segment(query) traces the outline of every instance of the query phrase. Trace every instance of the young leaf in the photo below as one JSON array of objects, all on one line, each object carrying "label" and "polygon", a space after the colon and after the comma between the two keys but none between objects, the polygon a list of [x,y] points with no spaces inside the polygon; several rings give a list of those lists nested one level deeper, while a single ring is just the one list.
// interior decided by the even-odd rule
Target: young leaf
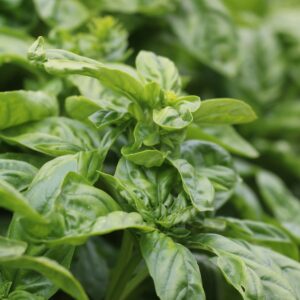
[{"label": "young leaf", "polygon": [[105,65],[94,60],[83,57],[67,51],[56,49],[44,50],[44,42],[41,37],[30,47],[28,55],[29,59],[34,62],[43,66],[48,73],[59,75],[67,75],[76,74],[94,77],[101,81],[105,86],[137,103],[142,100],[143,90],[143,84],[139,81],[135,72],[132,68],[122,65],[115,64]]},{"label": "young leaf", "polygon": [[164,90],[169,91],[179,92],[181,89],[181,82],[179,74],[177,69],[173,62],[167,58],[160,56],[158,56],[151,52],[145,51],[140,51],[136,58],[136,67],[138,72],[143,79],[147,82],[155,82],[159,84]]},{"label": "young leaf", "polygon": [[153,232],[143,234],[140,240],[140,245],[142,254],[145,260],[150,274],[154,281],[156,292],[161,300],[172,300],[176,299],[189,300],[198,300],[205,299],[205,295],[202,284],[199,268],[195,259],[188,249],[179,244],[174,242],[171,238],[160,232],[155,231]]},{"label": "young leaf", "polygon": [[197,111],[193,113],[194,123],[199,124],[210,124],[214,125],[219,124],[235,124],[246,123],[251,122],[256,119],[256,114],[248,104],[242,101],[234,99],[224,98],[217,99],[212,99],[203,101],[200,107]]}]

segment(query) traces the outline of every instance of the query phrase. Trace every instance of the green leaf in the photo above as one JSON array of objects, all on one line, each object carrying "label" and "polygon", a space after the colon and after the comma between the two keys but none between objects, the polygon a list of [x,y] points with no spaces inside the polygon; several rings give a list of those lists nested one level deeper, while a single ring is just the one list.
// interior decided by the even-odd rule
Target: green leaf
[{"label": "green leaf", "polygon": [[154,0],[150,2],[146,2],[138,0],[133,0],[129,2],[125,0],[117,0],[112,2],[108,0],[101,0],[101,8],[106,11],[123,13],[126,14],[134,14],[138,13],[147,15],[152,16],[158,16],[163,15],[170,11],[174,9],[175,3],[171,0]]},{"label": "green leaf", "polygon": [[205,140],[216,143],[232,153],[235,154],[251,158],[255,158],[259,155],[256,149],[249,143],[240,135],[238,133],[232,126],[226,125],[209,125],[211,126],[193,124],[188,127],[187,134],[187,139],[194,139]]},{"label": "green leaf", "polygon": [[188,111],[185,112],[181,114],[179,111],[174,108],[170,106],[168,106],[160,110],[154,110],[153,113],[153,121],[162,128],[168,131],[177,130],[183,129],[184,128],[188,126],[193,120],[192,114]]},{"label": "green leaf", "polygon": [[97,111],[101,108],[97,103],[83,96],[70,96],[66,98],[65,103],[65,108],[67,113],[69,117],[79,120],[86,120],[89,116]]},{"label": "green leaf", "polygon": [[121,206],[127,210],[135,209],[143,216],[144,220],[150,224],[157,224],[166,228],[185,222],[192,219],[196,215],[197,211],[192,205],[188,198],[183,191],[179,181],[178,176],[172,167],[164,165],[158,168],[152,168],[142,167],[124,159],[120,159],[114,176],[101,173],[101,178],[109,189],[110,193],[117,199]]},{"label": "green leaf", "polygon": [[123,119],[124,121],[125,114],[114,111],[104,110],[99,110],[97,111],[91,115],[90,115],[89,119],[98,129],[103,128],[109,125],[115,124],[119,122],[120,123]]},{"label": "green leaf", "polygon": [[254,246],[244,241],[232,240],[220,235],[212,234],[199,234],[193,238],[189,244],[191,248],[205,250],[215,254],[218,258],[214,261],[218,266],[226,279],[241,295],[245,299],[272,299],[276,300],[287,299],[298,299],[300,294],[299,287],[297,283],[300,275],[300,264],[297,262],[270,250],[259,246]]},{"label": "green leaf", "polygon": [[0,133],[0,137],[8,143],[20,145],[42,153],[54,156],[76,153],[80,151],[97,149],[100,145],[100,135],[93,127],[79,121],[62,117],[51,117],[37,122],[31,123],[5,130]]},{"label": "green leaf", "polygon": [[38,223],[45,223],[46,221],[29,203],[27,199],[11,185],[0,179],[0,207],[2,207],[10,210],[19,214],[20,215],[30,219],[37,222]]},{"label": "green leaf", "polygon": [[27,91],[19,90],[21,91],[0,92],[0,129],[3,129],[11,127],[31,121],[41,120],[41,119],[58,114],[58,104],[56,98],[47,94],[43,92],[35,91]]},{"label": "green leaf", "polygon": [[51,1],[41,0],[34,0],[34,2],[37,12],[42,20],[52,27],[55,27],[67,29],[73,29],[79,26],[89,18],[89,12],[85,6],[81,2],[77,0],[70,0],[66,1],[58,0]]},{"label": "green leaf", "polygon": [[232,76],[236,73],[238,66],[238,53],[237,34],[236,29],[227,11],[220,1],[198,0],[187,0],[181,3],[175,14],[170,16],[169,21],[174,32],[182,45],[190,54],[201,62],[205,64],[226,76]]},{"label": "green leaf", "polygon": [[224,98],[218,99],[210,99],[202,102],[201,106],[197,111],[193,113],[194,123],[199,124],[210,124],[214,125],[219,124],[235,124],[246,123],[251,122],[256,119],[256,114],[248,104],[242,101],[234,99]]},{"label": "green leaf", "polygon": [[207,177],[199,174],[195,168],[184,159],[170,160],[174,166],[178,171],[181,177],[181,178],[185,192],[188,194],[190,199],[194,206],[199,212],[208,211],[212,211],[214,207],[214,190],[213,186]]},{"label": "green leaf", "polygon": [[131,147],[123,147],[121,151],[122,155],[128,160],[134,162],[135,164],[144,166],[150,168],[150,167],[154,167],[161,166],[166,158],[166,154],[163,152],[155,149],[137,150]]},{"label": "green leaf", "polygon": [[170,300],[179,299],[194,300],[205,299],[205,295],[202,284],[199,268],[195,259],[188,249],[181,245],[175,242],[169,237],[168,237],[162,233],[156,231],[143,234],[140,240],[140,245],[142,254],[145,260],[150,274],[153,279],[157,295],[162,300]]},{"label": "green leaf", "polygon": [[0,180],[6,181],[7,182],[13,186],[18,190],[21,191],[27,188],[33,179],[38,170],[35,167],[28,163],[24,161],[12,159],[5,159],[0,157]]},{"label": "green leaf", "polygon": [[164,90],[168,90],[173,91],[177,93],[181,90],[181,82],[179,74],[177,69],[173,62],[167,58],[160,56],[154,54],[154,53],[147,51],[140,51],[136,58],[136,67],[138,72],[143,79],[147,82],[155,82],[159,84]]},{"label": "green leaf", "polygon": [[[220,207],[230,198],[233,193],[237,183],[239,182],[239,176],[233,168],[233,164],[232,159],[228,153],[222,148],[215,144],[208,142],[192,140],[186,141],[181,145],[181,158],[194,168],[194,172],[197,176],[208,178],[213,185],[215,193],[214,205],[215,209]],[[189,170],[187,169],[186,174],[187,178],[192,176],[191,180],[195,180]],[[195,182],[195,189],[202,187]]]},{"label": "green leaf", "polygon": [[262,197],[262,199],[267,206],[269,210],[287,231],[299,242],[300,240],[300,223],[299,219],[300,205],[299,201],[288,189],[280,178],[273,174],[266,171],[262,171],[257,174],[257,183],[259,187]]},{"label": "green leaf", "polygon": [[24,291],[17,290],[9,294],[8,299],[9,300],[41,300],[45,300],[45,298],[41,296],[35,295],[31,293]]},{"label": "green leaf", "polygon": [[0,259],[0,264],[7,268],[13,268],[34,270],[35,271],[50,279],[56,286],[62,289],[62,290],[76,299],[81,300],[88,300],[88,298],[80,284],[73,276],[69,271],[56,262],[47,258],[42,257],[18,256],[9,258]]},{"label": "green leaf", "polygon": [[25,253],[27,246],[27,245],[25,242],[14,240],[0,236],[0,260],[3,260],[7,258],[19,256],[23,255]]},{"label": "green leaf", "polygon": [[236,76],[229,80],[227,84],[230,96],[246,100],[250,103],[260,108],[268,108],[276,99],[280,100],[286,72],[285,66],[282,57],[282,53],[281,46],[270,25],[262,26],[255,29],[251,28],[243,28],[239,29],[237,40],[239,44],[239,60],[246,63],[241,63]]},{"label": "green leaf", "polygon": [[245,183],[241,183],[236,186],[235,192],[232,198],[231,197],[231,202],[237,211],[240,217],[244,219],[248,219],[253,220],[262,221],[264,216],[264,211],[255,192],[247,185]]},{"label": "green leaf", "polygon": [[121,211],[117,211],[109,213],[105,216],[100,217],[94,220],[92,225],[86,232],[82,232],[78,231],[60,238],[51,240],[43,240],[43,242],[47,243],[52,246],[54,245],[69,244],[76,245],[84,243],[86,239],[92,236],[102,235],[110,233],[115,231],[127,229],[136,229],[140,231],[148,231],[153,230],[153,227],[148,226],[144,223],[143,218],[139,214],[134,212],[128,213]]},{"label": "green leaf", "polygon": [[36,73],[36,70],[31,66],[26,57],[29,46],[31,45],[33,41],[32,38],[19,30],[14,30],[11,28],[7,28],[2,25],[0,29],[0,42],[1,46],[0,53],[0,64],[7,63],[13,63],[21,66],[33,73]]},{"label": "green leaf", "polygon": [[274,250],[293,259],[298,260],[298,248],[284,231],[274,225],[268,224],[267,223],[249,220],[241,220],[233,218],[224,217],[220,217],[215,219],[206,219],[204,222],[206,227],[212,232],[218,233],[226,236],[250,242],[251,243],[263,246]]},{"label": "green leaf", "polygon": [[28,55],[29,59],[33,62],[44,67],[47,72],[56,75],[68,75],[75,74],[89,76],[96,78],[101,81],[101,83],[114,91],[128,98],[132,101],[137,103],[142,100],[143,92],[143,86],[134,70],[128,66],[117,64],[103,64],[96,61],[64,50],[54,49],[44,50],[44,42],[42,36],[30,47]]}]

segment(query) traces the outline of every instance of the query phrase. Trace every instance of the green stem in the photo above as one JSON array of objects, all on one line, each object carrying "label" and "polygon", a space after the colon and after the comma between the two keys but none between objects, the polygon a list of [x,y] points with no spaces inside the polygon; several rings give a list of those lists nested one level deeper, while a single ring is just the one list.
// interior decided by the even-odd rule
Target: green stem
[{"label": "green stem", "polygon": [[129,231],[125,231],[123,237],[122,243],[120,251],[116,265],[113,270],[111,276],[110,283],[109,283],[105,300],[120,300],[120,296],[125,288],[133,273],[141,259],[139,255],[136,255],[133,250],[134,250],[134,240],[132,236]]}]

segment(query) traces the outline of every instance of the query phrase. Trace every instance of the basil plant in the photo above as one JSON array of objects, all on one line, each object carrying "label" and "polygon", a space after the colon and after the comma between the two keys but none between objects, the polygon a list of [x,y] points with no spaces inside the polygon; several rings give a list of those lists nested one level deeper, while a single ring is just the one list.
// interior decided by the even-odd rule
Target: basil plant
[{"label": "basil plant", "polygon": [[[228,217],[225,208],[241,188],[242,180],[227,150],[249,156],[256,151],[233,131],[232,125],[250,122],[257,117],[249,105],[239,100],[224,98],[201,101],[198,96],[185,94],[182,80],[174,63],[167,58],[145,51],[138,52],[134,68],[126,64],[101,62],[63,50],[47,48],[42,37],[29,48],[28,58],[37,72],[47,72],[51,78],[62,77],[69,87],[66,100],[46,90],[37,91],[21,90],[0,93],[0,136],[2,153],[0,157],[0,205],[7,214],[1,223],[0,250],[0,298],[12,300],[21,299],[56,299],[63,292],[77,300],[96,299],[116,300],[137,299],[187,300],[212,299],[300,299],[300,267],[295,236],[291,234],[282,210],[282,224],[264,219],[252,220]],[[218,131],[205,135],[198,132],[217,125],[220,130],[232,131],[234,144],[227,143],[226,150],[214,141],[218,139]],[[269,202],[273,199],[264,181],[267,174],[262,173],[259,178]]]}]

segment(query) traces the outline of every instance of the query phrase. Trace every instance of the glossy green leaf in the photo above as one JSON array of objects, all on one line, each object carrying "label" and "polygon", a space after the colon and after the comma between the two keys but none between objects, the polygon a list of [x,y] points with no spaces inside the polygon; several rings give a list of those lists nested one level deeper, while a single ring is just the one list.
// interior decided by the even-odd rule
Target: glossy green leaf
[{"label": "glossy green leaf", "polygon": [[162,128],[169,131],[174,130],[179,130],[184,128],[188,126],[193,120],[193,118],[190,112],[188,111],[182,114],[177,110],[170,106],[168,106],[160,110],[154,110],[153,113],[153,121]]},{"label": "glossy green leaf", "polygon": [[37,91],[27,91],[19,90],[21,91],[0,92],[0,129],[3,129],[11,127],[31,121],[41,120],[41,119],[58,114],[58,104],[56,98],[45,93]]},{"label": "glossy green leaf", "polygon": [[93,127],[75,120],[70,119],[63,117],[52,117],[44,120],[16,127],[0,132],[0,138],[9,143],[27,147],[33,150],[53,156],[56,156],[75,153],[85,150],[92,150],[98,148],[100,144],[100,135]]},{"label": "glossy green leaf", "polygon": [[214,188],[212,184],[208,178],[198,173],[196,169],[184,159],[177,159],[171,161],[178,171],[181,177],[183,183],[183,187],[185,191],[189,196],[194,206],[197,210],[201,212],[206,211],[212,211],[214,206]]},{"label": "glossy green leaf", "polygon": [[218,99],[212,99],[203,101],[200,107],[197,111],[193,113],[194,123],[199,124],[213,124],[211,125],[220,124],[235,124],[246,123],[251,122],[256,119],[256,114],[248,104],[242,101],[234,99],[224,98]]},{"label": "glossy green leaf", "polygon": [[34,270],[35,271],[50,279],[55,285],[76,299],[81,300],[87,300],[88,298],[80,284],[73,276],[69,271],[56,262],[47,258],[43,257],[17,256],[15,257],[7,258],[4,260],[0,259],[0,264],[8,268],[13,268]]},{"label": "glossy green leaf", "polygon": [[38,223],[45,223],[46,221],[30,204],[28,200],[19,192],[12,186],[8,183],[2,180],[0,180],[0,206],[4,208],[8,209],[21,215],[37,222]]},{"label": "glossy green leaf", "polygon": [[147,82],[155,82],[159,84],[164,90],[170,90],[175,92],[179,92],[181,88],[181,82],[179,74],[177,69],[173,62],[167,58],[160,56],[158,56],[151,52],[145,51],[140,51],[136,58],[136,64],[137,70],[141,77]]},{"label": "glossy green leaf", "polygon": [[151,168],[149,167],[154,167],[161,166],[166,158],[166,154],[160,151],[155,149],[139,150],[135,150],[134,148],[128,147],[124,148],[124,146],[121,151],[122,155],[127,159],[135,163],[135,164],[145,166]]},{"label": "glossy green leaf", "polygon": [[0,156],[0,179],[5,181],[14,186],[17,190],[21,191],[28,187],[29,183],[30,184],[38,170],[35,167],[28,163],[24,161],[12,159],[8,159],[2,158]]},{"label": "glossy green leaf", "polygon": [[195,259],[188,249],[180,244],[176,243],[169,237],[162,233],[155,231],[143,235],[140,241],[140,245],[142,253],[147,265],[150,274],[154,281],[156,292],[161,300],[186,299],[186,300],[199,299],[205,299],[205,294],[202,286],[202,282],[199,268]]},{"label": "glossy green leaf", "polygon": [[[189,165],[193,167],[194,171],[197,176],[208,178],[214,187],[215,194],[214,207],[217,208],[221,207],[230,197],[233,193],[236,185],[239,181],[239,177],[233,167],[232,159],[228,153],[222,148],[215,144],[208,142],[192,140],[184,142],[181,146],[181,156]],[[194,178],[187,169],[186,176],[189,177]],[[202,187],[195,182],[196,189]]]},{"label": "glossy green leaf", "polygon": [[296,282],[300,275],[300,264],[297,262],[282,255],[265,248],[258,246],[254,246],[244,241],[232,240],[216,234],[200,234],[190,242],[190,246],[195,249],[202,249],[213,253],[217,256],[216,263],[222,272],[227,281],[239,292],[244,299],[299,299],[299,288]]},{"label": "glossy green leaf", "polygon": [[98,129],[111,125],[115,124],[123,120],[124,120],[125,114],[114,111],[102,110],[98,110],[89,117],[89,119]]},{"label": "glossy green leaf", "polygon": [[284,231],[278,227],[267,223],[249,220],[241,220],[233,218],[224,217],[220,217],[215,219],[206,219],[204,223],[210,231],[224,235],[228,237],[234,238],[250,242],[251,243],[263,246],[274,250],[293,259],[298,260],[298,248]]},{"label": "glossy green leaf", "polygon": [[288,189],[280,178],[273,174],[269,172],[265,171],[260,171],[257,176],[257,181],[262,197],[262,198],[270,211],[288,232],[298,241],[300,240],[300,222],[298,217],[300,210],[300,205],[299,201]]},{"label": "glossy green leaf", "polygon": [[100,80],[105,86],[137,103],[141,98],[143,94],[143,84],[138,80],[137,76],[132,68],[122,65],[114,64],[106,65],[91,59],[86,58],[64,50],[54,49],[45,50],[43,39],[40,37],[30,48],[28,56],[31,61],[43,66],[47,72],[57,75],[67,75],[76,74],[94,77]]},{"label": "glossy green leaf", "polygon": [[187,135],[187,139],[194,139],[205,140],[216,143],[232,153],[252,158],[256,158],[259,155],[256,149],[241,136],[232,126],[226,125],[218,125],[212,126],[191,124],[188,128]]},{"label": "glossy green leaf", "polygon": [[104,216],[100,217],[94,220],[93,225],[85,232],[81,232],[79,231],[58,239],[48,240],[50,241],[45,240],[43,241],[51,245],[70,244],[76,245],[85,242],[88,237],[102,235],[110,233],[116,231],[127,229],[136,229],[142,231],[148,231],[153,229],[153,227],[147,226],[144,222],[141,216],[137,213],[128,213],[120,211],[116,211]]}]

